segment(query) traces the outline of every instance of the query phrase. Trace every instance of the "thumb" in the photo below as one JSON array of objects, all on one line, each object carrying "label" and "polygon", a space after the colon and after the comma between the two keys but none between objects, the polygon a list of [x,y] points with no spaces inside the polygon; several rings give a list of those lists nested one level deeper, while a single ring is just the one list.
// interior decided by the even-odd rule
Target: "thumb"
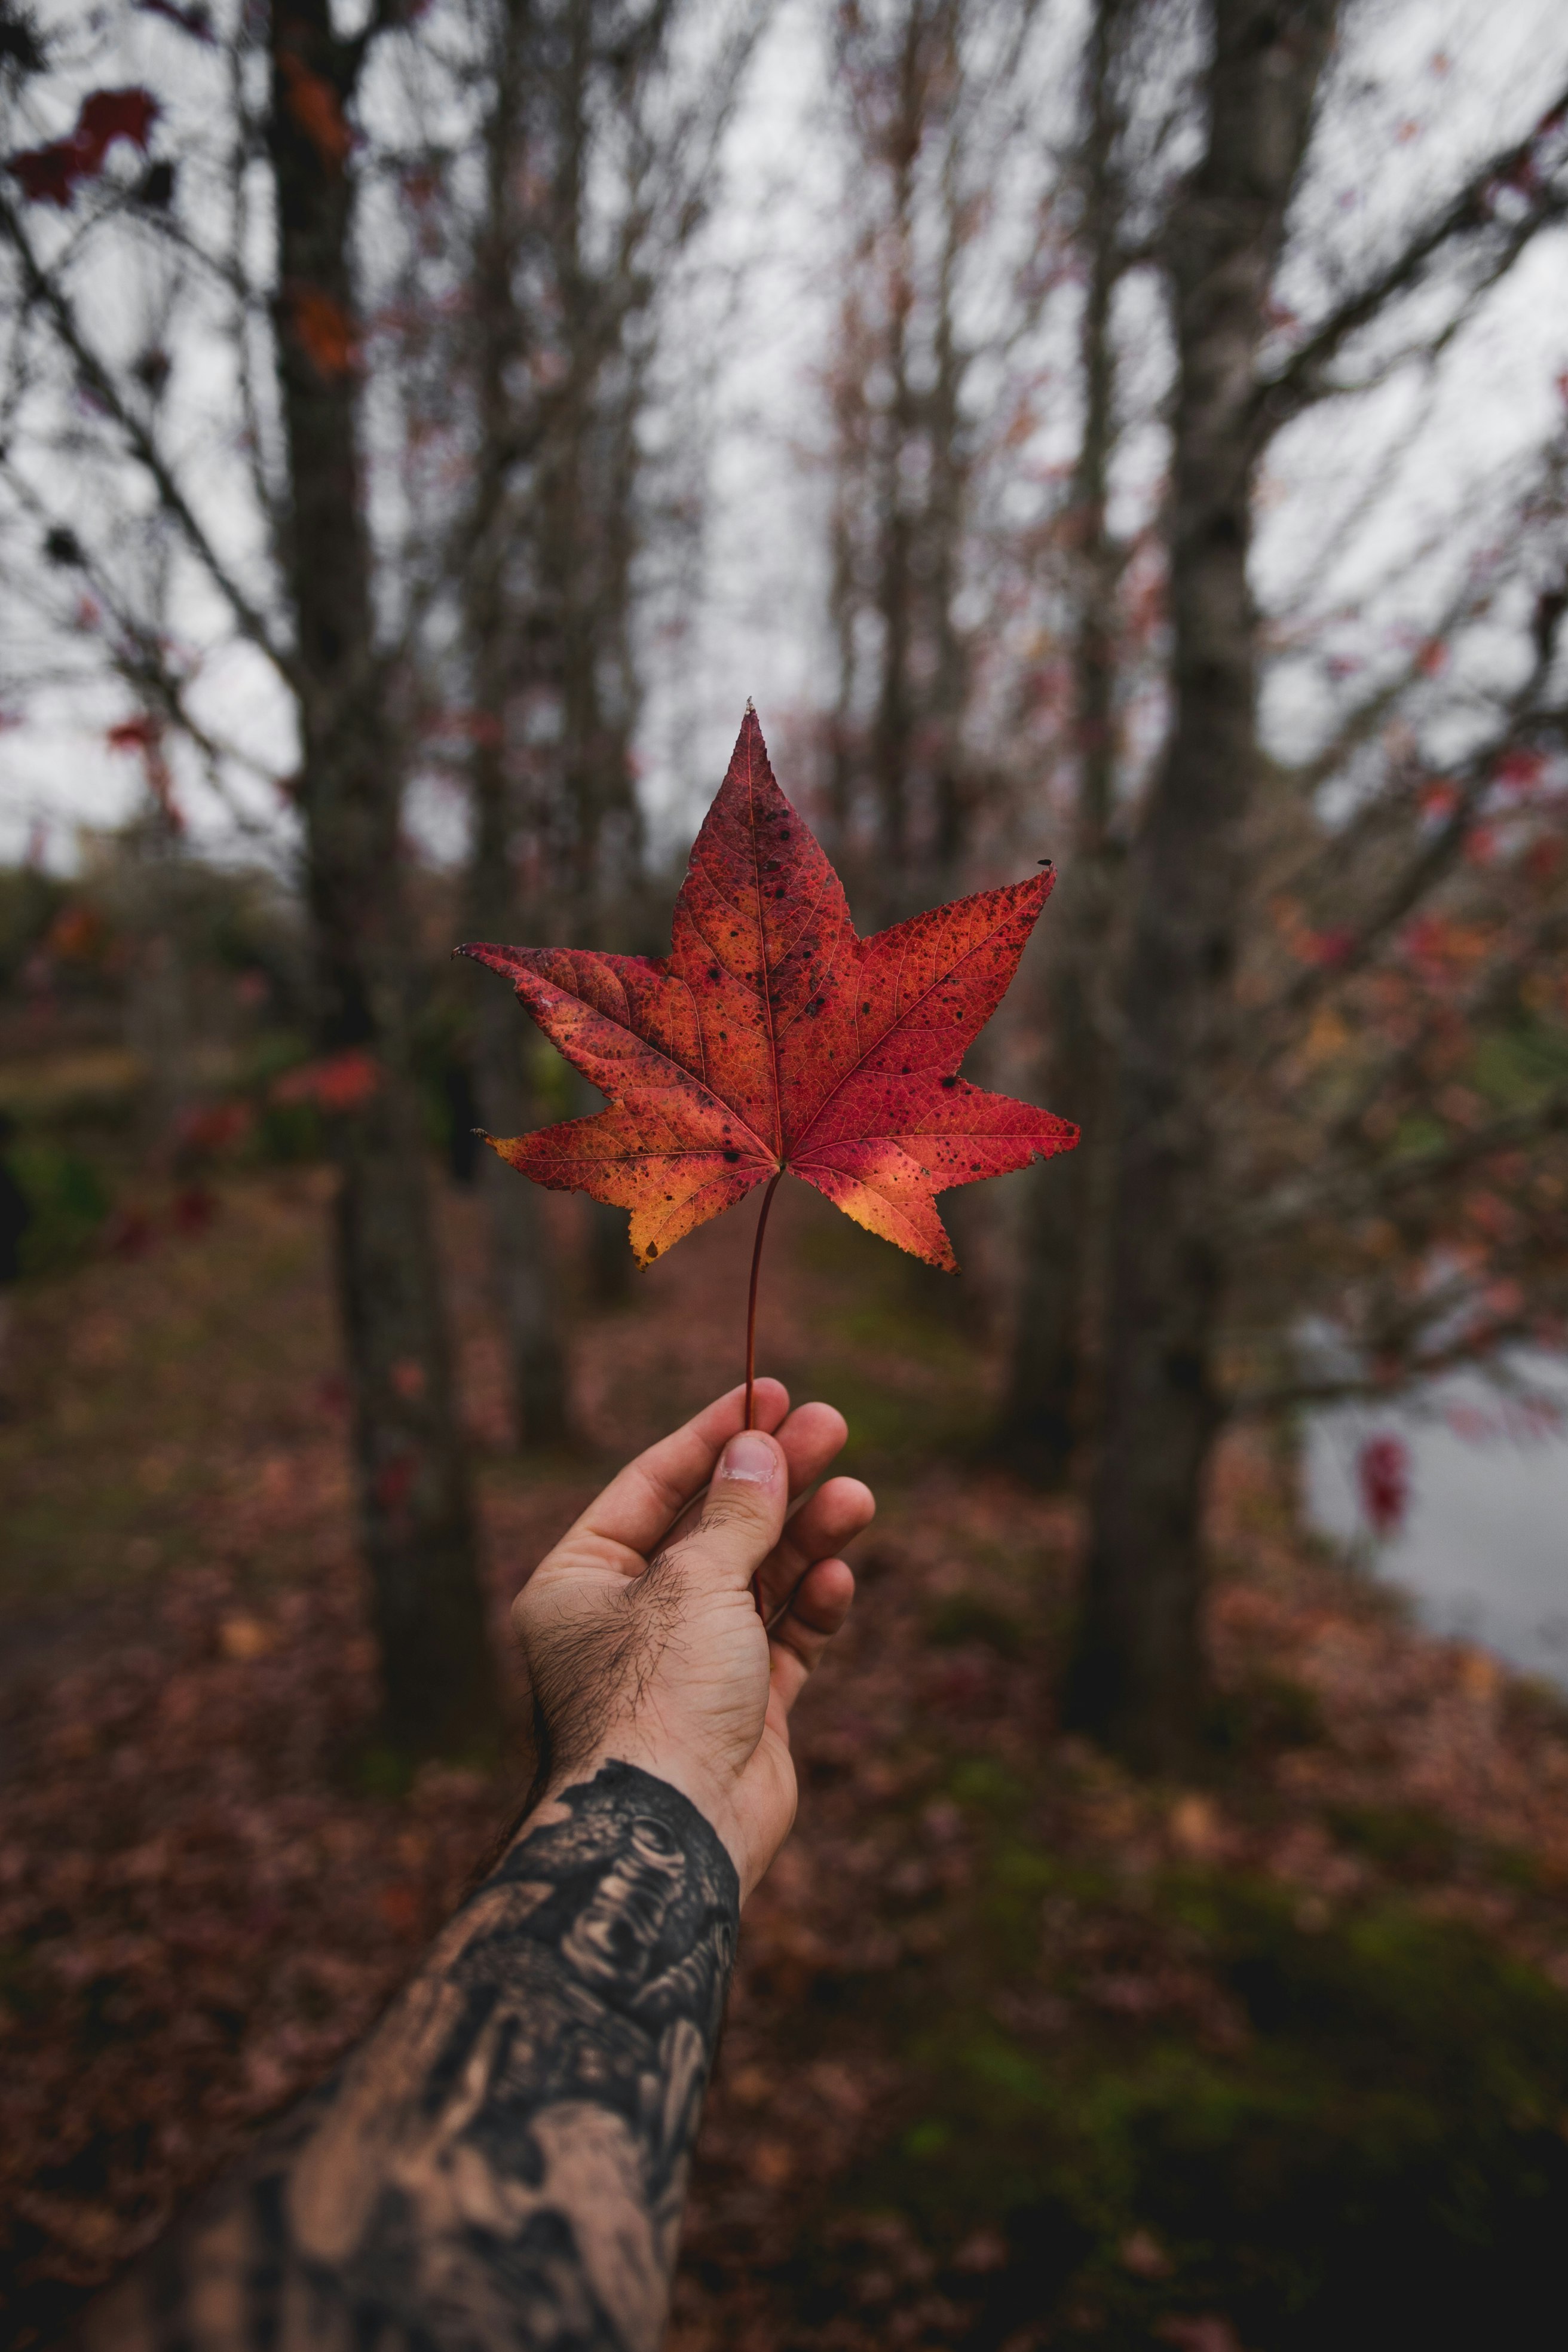
[{"label": "thumb", "polygon": [[779,1538],[788,1504],[788,1475],[783,1450],[774,1438],[755,1430],[731,1436],[722,1453],[686,1556],[691,1567],[728,1590],[746,1587]]}]

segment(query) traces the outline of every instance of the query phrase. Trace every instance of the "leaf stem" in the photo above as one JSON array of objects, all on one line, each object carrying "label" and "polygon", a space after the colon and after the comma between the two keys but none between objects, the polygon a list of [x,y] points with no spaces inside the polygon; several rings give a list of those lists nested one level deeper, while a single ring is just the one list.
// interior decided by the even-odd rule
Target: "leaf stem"
[{"label": "leaf stem", "polygon": [[754,1428],[754,1368],[756,1317],[760,1267],[764,1234],[772,1201],[784,1171],[781,1168],[770,1181],[763,1196],[756,1229],[751,1269],[747,1319],[746,1364],[745,1429]]}]

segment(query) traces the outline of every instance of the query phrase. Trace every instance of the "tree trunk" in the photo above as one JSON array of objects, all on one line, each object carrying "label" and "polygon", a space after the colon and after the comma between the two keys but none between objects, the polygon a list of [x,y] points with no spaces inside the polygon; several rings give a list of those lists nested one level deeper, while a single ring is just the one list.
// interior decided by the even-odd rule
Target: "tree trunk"
[{"label": "tree trunk", "polygon": [[916,400],[910,380],[910,336],[913,293],[913,169],[923,132],[923,79],[920,72],[920,12],[911,10],[904,38],[900,80],[900,106],[891,177],[892,195],[884,276],[889,313],[883,360],[892,384],[887,415],[882,423],[875,483],[877,544],[876,606],[880,626],[879,693],[870,730],[869,763],[876,801],[878,870],[870,878],[878,918],[885,924],[912,912],[909,831],[910,761],[914,722],[910,672],[914,618],[911,570],[914,533],[905,466],[916,432]]},{"label": "tree trunk", "polygon": [[1205,1474],[1221,1418],[1215,1357],[1224,1272],[1223,1238],[1213,1215],[1215,1135],[1212,1106],[1231,1034],[1233,978],[1247,878],[1244,834],[1259,767],[1256,732],[1256,620],[1247,579],[1257,435],[1251,419],[1257,352],[1265,331],[1270,286],[1334,22],[1335,0],[1213,0],[1205,155],[1174,203],[1167,234],[1178,360],[1170,512],[1173,723],[1130,870],[1130,957],[1123,989],[1112,1260],[1106,1326],[1106,1407],[1078,1646],[1068,1693],[1069,1717],[1144,1766],[1178,1770],[1198,1745],[1205,1693],[1200,1520]]},{"label": "tree trunk", "polygon": [[967,772],[964,723],[971,698],[970,649],[957,619],[969,502],[969,431],[963,405],[968,355],[960,340],[955,317],[959,268],[972,229],[972,209],[964,203],[954,142],[951,137],[943,169],[944,256],[937,282],[933,376],[926,404],[930,473],[923,520],[932,637],[928,729],[933,769],[930,818],[930,900],[937,904],[959,894],[969,878],[973,792]]},{"label": "tree trunk", "polygon": [[[510,535],[507,499],[513,415],[506,377],[521,341],[514,280],[518,258],[517,183],[524,165],[521,112],[527,0],[505,0],[500,24],[492,114],[488,127],[486,216],[474,269],[478,445],[462,592],[474,725],[470,775],[472,826],[468,919],[473,937],[506,940],[528,937],[516,890],[507,728],[515,620],[506,582]],[[515,1432],[523,1445],[554,1445],[571,1437],[571,1420],[559,1286],[537,1191],[487,1149],[479,1174],[489,1229],[492,1276],[510,1361]],[[533,1109],[523,1061],[527,1018],[491,980],[476,995],[476,1067],[483,1123],[490,1134],[510,1137],[533,1123]]]},{"label": "tree trunk", "polygon": [[[556,840],[561,844],[560,896],[572,934],[608,948],[630,946],[632,886],[640,870],[642,831],[628,754],[632,727],[629,611],[634,552],[637,415],[644,391],[638,360],[626,349],[626,324],[641,297],[621,271],[607,277],[592,264],[591,212],[595,156],[594,108],[595,24],[591,10],[580,7],[569,23],[551,93],[558,147],[551,194],[551,273],[556,294],[563,373],[542,454],[537,560],[561,730],[554,766]],[[598,1306],[621,1305],[629,1295],[632,1271],[625,1213],[590,1201],[585,1203],[587,1292]],[[588,1108],[598,1108],[598,1093],[574,1080],[572,1093]],[[605,711],[605,688],[611,679],[614,708]]]},{"label": "tree trunk", "polygon": [[[483,1146],[480,1181],[489,1231],[492,1276],[509,1358],[518,1442],[531,1447],[563,1444],[573,1435],[559,1281],[537,1190]],[[473,841],[469,885],[469,920],[473,937],[504,939],[527,936],[511,880],[504,751],[499,735],[481,725],[471,767]],[[476,1072],[483,1124],[493,1136],[513,1136],[534,1124],[535,1112],[522,1059],[529,1024],[512,997],[492,984],[477,992]],[[493,627],[475,632],[474,646],[478,714],[500,726],[505,701],[495,675],[502,626],[498,614]]]},{"label": "tree trunk", "polygon": [[[484,1147],[479,1176],[487,1208],[496,1293],[508,1348],[519,1442],[528,1447],[569,1444],[574,1435],[556,1260],[535,1188]],[[536,1115],[521,1062],[525,1017],[503,989],[487,989],[478,1009],[478,1064],[480,1096],[489,1133],[514,1135],[534,1124]]]},{"label": "tree trunk", "polygon": [[1032,1171],[1023,1235],[1023,1283],[1000,1439],[1000,1452],[1024,1476],[1048,1491],[1067,1486],[1086,1418],[1086,1343],[1091,1303],[1102,1277],[1105,1193],[1113,1098],[1100,1005],[1114,907],[1114,882],[1108,839],[1115,778],[1114,702],[1117,671],[1115,604],[1121,560],[1107,521],[1109,472],[1115,437],[1115,364],[1110,326],[1118,276],[1121,215],[1115,174],[1117,42],[1125,0],[1100,0],[1089,27],[1082,174],[1087,271],[1080,341],[1085,415],[1073,498],[1078,620],[1074,661],[1077,796],[1070,852],[1054,898],[1047,935],[1045,1100],[1082,1129],[1077,1150]]},{"label": "tree trunk", "polygon": [[272,99],[268,137],[279,202],[279,381],[292,495],[284,569],[297,634],[309,904],[318,992],[317,1046],[342,1057],[329,1120],[337,1171],[337,1270],[352,1395],[362,1538],[372,1578],[388,1737],[413,1752],[459,1752],[492,1739],[500,1718],[453,1392],[418,1111],[407,1055],[410,921],[400,875],[398,764],[374,639],[370,549],[356,438],[357,378],[351,262],[353,195],[344,112],[360,52],[332,35],[327,0],[290,0],[271,17]]},{"label": "tree trunk", "polygon": [[833,495],[829,520],[830,576],[828,612],[836,655],[836,696],[827,746],[826,846],[856,898],[859,898],[859,845],[856,835],[858,750],[857,690],[858,667],[856,636],[859,607],[857,550],[858,510],[865,424],[863,370],[857,364],[863,343],[857,300],[851,294],[841,308],[838,330],[839,345],[833,387]]}]

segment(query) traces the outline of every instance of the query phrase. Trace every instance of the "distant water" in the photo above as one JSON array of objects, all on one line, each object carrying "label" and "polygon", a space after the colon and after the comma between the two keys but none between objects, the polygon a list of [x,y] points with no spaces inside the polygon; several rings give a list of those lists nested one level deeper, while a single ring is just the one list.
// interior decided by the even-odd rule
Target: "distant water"
[{"label": "distant water", "polygon": [[[1481,1643],[1514,1664],[1568,1687],[1568,1360],[1523,1353],[1510,1362],[1516,1388],[1504,1393],[1475,1375],[1456,1375],[1396,1408],[1354,1405],[1315,1415],[1307,1433],[1303,1486],[1309,1516],[1326,1534],[1357,1545],[1380,1575],[1414,1594],[1421,1621],[1436,1632]],[[1372,1540],[1355,1473],[1358,1454],[1366,1440],[1385,1435],[1400,1437],[1409,1451],[1409,1502],[1400,1531],[1384,1541]]]}]

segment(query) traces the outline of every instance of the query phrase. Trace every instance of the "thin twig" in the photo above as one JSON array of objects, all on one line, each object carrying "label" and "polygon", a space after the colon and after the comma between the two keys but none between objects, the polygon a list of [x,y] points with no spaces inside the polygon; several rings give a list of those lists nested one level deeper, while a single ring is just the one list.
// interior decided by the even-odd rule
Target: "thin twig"
[{"label": "thin twig", "polygon": [[132,455],[154,485],[164,510],[174,520],[188,547],[227,603],[242,634],[259,648],[290,688],[299,691],[300,675],[292,652],[275,636],[264,615],[227,568],[191,506],[147,425],[137,416],[108,366],[86,341],[74,306],[36,254],[17,209],[0,193],[0,231],[18,256],[28,301],[47,312],[57,341],[76,363],[82,381],[121,430]]}]

